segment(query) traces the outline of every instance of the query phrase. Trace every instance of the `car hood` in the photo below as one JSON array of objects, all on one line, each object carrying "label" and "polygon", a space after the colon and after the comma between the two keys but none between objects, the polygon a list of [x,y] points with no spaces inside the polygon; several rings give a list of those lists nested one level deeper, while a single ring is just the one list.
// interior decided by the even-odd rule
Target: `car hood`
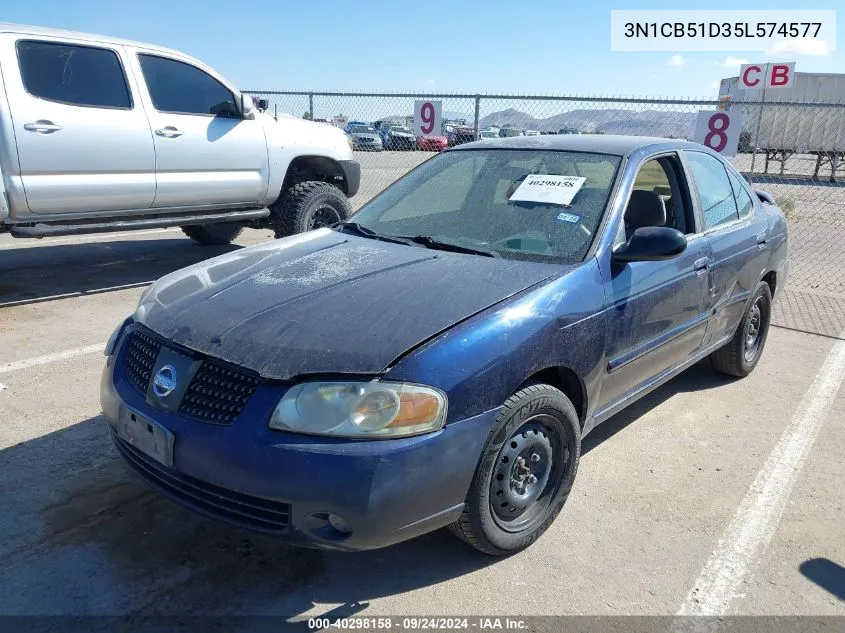
[{"label": "car hood", "polygon": [[559,266],[445,252],[357,237],[325,228],[220,256],[170,274],[160,279],[143,295],[134,319],[166,338],[188,348],[256,371],[265,377],[285,380],[308,373],[380,373],[403,353],[478,312],[562,271]]}]

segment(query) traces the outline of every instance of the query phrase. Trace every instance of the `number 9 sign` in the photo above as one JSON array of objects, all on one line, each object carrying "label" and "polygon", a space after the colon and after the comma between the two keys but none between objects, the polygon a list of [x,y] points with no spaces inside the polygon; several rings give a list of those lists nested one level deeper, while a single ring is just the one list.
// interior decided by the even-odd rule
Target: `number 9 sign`
[{"label": "number 9 sign", "polygon": [[416,137],[438,136],[442,135],[442,101],[416,100],[414,110],[414,133]]},{"label": "number 9 sign", "polygon": [[742,112],[720,111],[700,111],[698,115],[694,140],[707,147],[726,156],[736,156],[742,124]]}]

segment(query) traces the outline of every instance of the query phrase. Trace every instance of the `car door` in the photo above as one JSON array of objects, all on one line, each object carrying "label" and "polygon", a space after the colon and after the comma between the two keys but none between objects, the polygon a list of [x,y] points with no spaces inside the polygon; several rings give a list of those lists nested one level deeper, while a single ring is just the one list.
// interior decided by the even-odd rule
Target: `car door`
[{"label": "car door", "polygon": [[153,207],[174,207],[216,204],[257,202],[265,197],[269,171],[268,153],[262,118],[246,119],[241,116],[235,100],[237,93],[208,71],[185,59],[181,59],[155,51],[134,48],[135,63],[147,89],[144,99],[153,133],[156,159],[156,192]]},{"label": "car door", "polygon": [[146,209],[152,204],[155,191],[155,157],[150,128],[144,109],[137,99],[138,90],[131,73],[126,71],[125,51],[122,46],[95,42],[81,42],[57,37],[33,37],[10,33],[0,35],[0,66],[4,68],[3,81],[10,108],[18,154],[19,174],[10,174],[8,185],[10,196],[17,196],[33,214],[49,214]]},{"label": "car door", "polygon": [[708,241],[700,232],[680,159],[675,152],[651,157],[643,162],[634,181],[624,223],[616,240],[617,246],[625,242],[642,222],[631,222],[631,215],[637,212],[631,205],[642,199],[654,205],[655,197],[660,199],[665,210],[665,221],[647,222],[645,226],[668,226],[680,230],[687,237],[687,247],[681,255],[662,261],[638,261],[621,265],[612,263],[605,289],[608,305],[606,316],[608,323],[607,365],[600,396],[601,409],[607,410],[656,378],[695,356],[702,344],[709,316],[706,310],[707,268],[710,256]]},{"label": "car door", "polygon": [[768,223],[765,217],[756,213],[752,195],[741,176],[720,158],[705,152],[687,150],[684,154],[685,161],[694,182],[695,196],[703,220],[705,233],[712,253],[708,273],[708,306],[713,315],[703,345],[715,343],[732,335],[744,312],[747,300],[762,277],[768,260]]}]

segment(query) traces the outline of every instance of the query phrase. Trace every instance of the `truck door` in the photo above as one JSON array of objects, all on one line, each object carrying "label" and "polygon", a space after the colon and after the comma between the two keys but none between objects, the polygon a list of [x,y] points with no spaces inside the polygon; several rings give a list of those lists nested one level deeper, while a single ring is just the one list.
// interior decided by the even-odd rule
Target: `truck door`
[{"label": "truck door", "polygon": [[153,207],[189,206],[226,203],[254,203],[264,199],[270,167],[262,119],[244,120],[236,106],[236,93],[215,77],[192,63],[154,51],[135,49],[133,64],[137,64],[139,77],[143,77],[148,93],[143,95],[153,133],[156,157],[156,193]]},{"label": "truck door", "polygon": [[123,46],[92,42],[81,43],[57,37],[30,37],[12,33],[0,35],[0,62],[17,145],[19,173],[9,175],[9,192],[36,214],[143,209],[151,207],[155,191],[155,159],[150,127],[143,107],[136,101],[137,88],[125,67]]}]

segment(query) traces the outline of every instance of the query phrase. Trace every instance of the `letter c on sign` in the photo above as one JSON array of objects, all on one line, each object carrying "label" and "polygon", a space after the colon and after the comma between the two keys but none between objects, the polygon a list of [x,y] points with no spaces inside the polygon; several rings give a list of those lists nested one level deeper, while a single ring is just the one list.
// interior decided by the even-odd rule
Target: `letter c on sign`
[{"label": "letter c on sign", "polygon": [[744,86],[748,87],[752,87],[757,86],[760,82],[760,78],[754,78],[753,81],[749,79],[751,73],[759,74],[761,72],[761,68],[758,66],[752,65],[745,68],[742,77],[742,82]]}]

